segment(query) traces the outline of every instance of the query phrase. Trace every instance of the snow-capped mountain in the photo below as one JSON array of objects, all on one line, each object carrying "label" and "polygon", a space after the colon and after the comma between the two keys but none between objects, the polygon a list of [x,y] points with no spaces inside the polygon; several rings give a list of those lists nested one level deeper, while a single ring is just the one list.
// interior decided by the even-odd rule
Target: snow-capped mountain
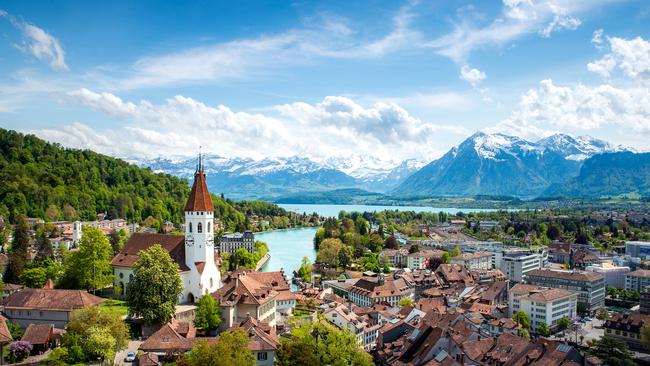
[{"label": "snow-capped mountain", "polygon": [[604,141],[585,136],[576,138],[568,135],[557,134],[535,142],[528,141],[514,136],[477,132],[440,158],[432,162],[413,174],[391,193],[401,195],[501,195],[531,197],[538,195],[551,185],[565,182],[577,175],[584,160],[598,154],[625,150],[625,148],[612,145]]},{"label": "snow-capped mountain", "polygon": [[[223,193],[235,198],[271,198],[298,192],[312,192],[348,188],[359,188],[371,191],[382,192],[394,188],[415,171],[424,165],[416,160],[409,160],[402,162],[385,162],[375,158],[355,156],[331,158],[318,162],[305,157],[276,157],[257,160],[246,158],[227,158],[215,155],[203,155],[204,170],[212,178],[208,180],[211,191]],[[158,158],[147,160],[129,159],[134,163],[151,169],[155,171],[168,173],[188,179],[192,177],[196,168],[196,158],[187,159],[171,158]]]}]

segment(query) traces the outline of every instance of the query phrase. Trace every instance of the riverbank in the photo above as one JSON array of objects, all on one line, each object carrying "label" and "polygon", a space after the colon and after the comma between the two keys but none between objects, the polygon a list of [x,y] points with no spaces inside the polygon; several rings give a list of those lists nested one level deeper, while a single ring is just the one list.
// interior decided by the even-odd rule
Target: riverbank
[{"label": "riverbank", "polygon": [[263,266],[267,264],[271,257],[271,255],[270,253],[266,253],[257,263],[255,269],[255,271],[259,271]]},{"label": "riverbank", "polygon": [[271,256],[265,264],[259,269],[262,271],[277,271],[284,270],[287,275],[300,268],[302,258],[306,256],[313,262],[316,256],[316,252],[313,245],[313,239],[318,227],[304,227],[302,228],[297,228],[277,230],[256,234],[256,240],[264,241],[267,245]]}]

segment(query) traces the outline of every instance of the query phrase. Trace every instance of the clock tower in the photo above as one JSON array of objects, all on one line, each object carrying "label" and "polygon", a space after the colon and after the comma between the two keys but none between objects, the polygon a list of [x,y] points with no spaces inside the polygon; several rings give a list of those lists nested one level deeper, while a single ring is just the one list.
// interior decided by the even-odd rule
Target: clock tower
[{"label": "clock tower", "polygon": [[203,168],[200,154],[190,195],[184,209],[185,217],[185,261],[191,273],[184,280],[184,293],[186,301],[191,303],[203,295],[216,291],[220,286],[220,274],[214,259],[214,206],[206,182],[206,175]]}]

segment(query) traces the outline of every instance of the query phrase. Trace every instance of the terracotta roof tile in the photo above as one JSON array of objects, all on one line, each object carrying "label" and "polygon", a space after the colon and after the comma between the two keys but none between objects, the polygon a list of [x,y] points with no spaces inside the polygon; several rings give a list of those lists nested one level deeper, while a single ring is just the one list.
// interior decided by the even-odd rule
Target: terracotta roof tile
[{"label": "terracotta roof tile", "polygon": [[214,207],[206,182],[206,177],[203,170],[198,170],[195,174],[195,179],[187,202],[183,211],[199,211],[214,212]]},{"label": "terracotta roof tile", "polygon": [[171,256],[174,262],[178,264],[181,271],[190,271],[185,262],[184,236],[165,234],[137,233],[133,233],[129,238],[127,242],[119,253],[112,259],[111,263],[113,266],[126,267],[133,267],[139,258],[139,252],[147,249],[156,244],[160,244]]},{"label": "terracotta roof tile", "polygon": [[7,319],[4,317],[0,315],[0,343],[4,343],[12,341],[13,339],[7,325]]},{"label": "terracotta roof tile", "polygon": [[157,352],[180,351],[186,351],[192,348],[194,342],[186,338],[181,335],[176,331],[171,323],[167,323],[142,343],[140,349],[146,352]]},{"label": "terracotta roof tile", "polygon": [[26,341],[34,345],[43,345],[47,344],[50,340],[53,334],[54,324],[30,324],[26,329],[24,334],[21,339],[21,341]]},{"label": "terracotta roof tile", "polygon": [[142,355],[138,360],[138,365],[141,366],[157,366],[159,365],[158,361],[158,357],[155,353],[147,352]]},{"label": "terracotta roof tile", "polygon": [[49,310],[69,311],[89,306],[97,305],[105,300],[82,290],[43,289],[24,289],[8,296],[5,301],[5,308]]}]

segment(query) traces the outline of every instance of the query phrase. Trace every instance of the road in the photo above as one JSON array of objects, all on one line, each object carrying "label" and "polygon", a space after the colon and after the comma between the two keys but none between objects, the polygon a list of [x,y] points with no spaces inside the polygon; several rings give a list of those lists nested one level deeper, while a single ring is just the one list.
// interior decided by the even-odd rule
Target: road
[{"label": "road", "polygon": [[142,341],[135,340],[131,340],[128,344],[127,348],[118,352],[115,357],[114,361],[114,365],[125,365],[129,366],[138,364],[134,361],[133,363],[124,361],[127,353],[131,351],[137,354],[138,349],[142,343]]}]

